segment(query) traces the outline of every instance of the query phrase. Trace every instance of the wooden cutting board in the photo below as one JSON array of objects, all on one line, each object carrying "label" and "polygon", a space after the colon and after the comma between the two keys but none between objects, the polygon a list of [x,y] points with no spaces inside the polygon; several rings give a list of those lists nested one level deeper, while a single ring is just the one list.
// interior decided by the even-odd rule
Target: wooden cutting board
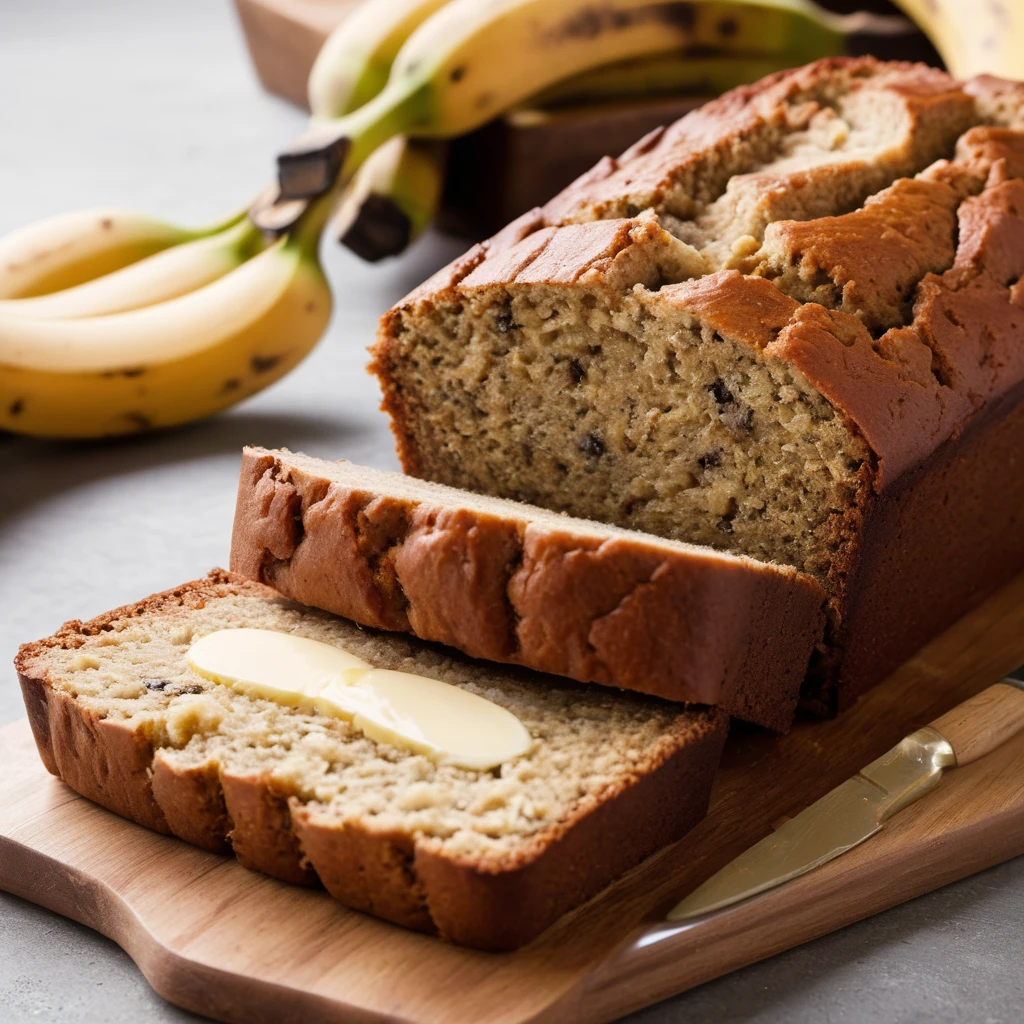
[{"label": "wooden cutting board", "polygon": [[1024,662],[1024,578],[1023,574],[906,664],[835,722],[803,722],[781,741],[750,728],[734,727],[707,819],[680,843],[658,854],[515,954],[487,954],[454,947],[344,909],[323,892],[300,889],[245,870],[231,859],[207,853],[119,818],[77,796],[41,768],[25,721],[0,731],[0,887],[95,928],[125,948],[160,995],[186,1008],[230,1022],[347,1021],[451,1022],[606,1021],[831,931],[1024,852],[1024,735],[968,767],[951,771],[936,791],[900,814],[874,839],[796,882],[714,916],[681,926],[658,925],[659,914],[729,859],[917,728]]}]

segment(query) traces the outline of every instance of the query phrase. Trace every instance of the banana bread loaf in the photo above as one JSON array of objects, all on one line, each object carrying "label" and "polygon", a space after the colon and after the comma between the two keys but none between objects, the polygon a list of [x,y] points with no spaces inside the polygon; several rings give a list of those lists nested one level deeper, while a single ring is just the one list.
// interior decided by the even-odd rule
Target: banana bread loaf
[{"label": "banana bread loaf", "polygon": [[1024,86],[984,77],[960,84],[934,68],[866,59],[829,59],[734,91],[600,164],[547,205],[526,215],[425,283],[383,317],[373,357],[405,470],[420,477],[797,567],[819,579],[829,594],[828,624],[804,686],[805,702],[824,713],[843,707],[1024,565],[1024,284]]},{"label": "banana bread loaf", "polygon": [[569,517],[510,501],[479,496],[399,474],[249,447],[243,453],[231,553],[231,571],[274,587],[286,596],[376,628],[407,631],[479,657],[683,701],[718,705],[742,718],[783,732],[791,724],[803,675],[822,628],[824,592],[813,579],[794,570]]},{"label": "banana bread loaf", "polygon": [[[285,599],[265,586],[215,571],[209,577],[86,622],[71,621],[52,637],[22,647],[15,661],[39,751],[48,769],[82,795],[130,819],[210,850],[235,853],[243,865],[291,882],[323,885],[344,904],[403,925],[482,949],[513,949],[660,847],[679,838],[704,815],[728,723],[726,713],[573,684],[555,685],[534,673],[471,661],[445,649],[393,634],[380,634]],[[376,667],[416,672],[461,687],[513,711],[534,738],[528,753],[491,771],[466,770],[367,739],[348,722],[244,695],[200,676],[185,661],[190,644],[209,632],[241,626],[284,631],[346,648]]]}]

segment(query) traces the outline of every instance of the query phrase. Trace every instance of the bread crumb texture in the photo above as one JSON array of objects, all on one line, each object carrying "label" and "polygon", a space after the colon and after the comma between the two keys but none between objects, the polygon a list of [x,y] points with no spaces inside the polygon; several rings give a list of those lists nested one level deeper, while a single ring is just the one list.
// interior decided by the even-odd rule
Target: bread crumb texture
[{"label": "bread crumb texture", "polygon": [[[176,772],[213,769],[219,774],[263,777],[277,793],[296,798],[338,830],[351,823],[367,830],[435,841],[432,849],[446,857],[472,859],[477,865],[514,859],[523,842],[560,829],[621,792],[689,742],[723,731],[724,715],[595,687],[551,684],[528,673],[475,662],[438,647],[370,631],[275,596],[266,588],[250,584],[213,587],[205,595],[163,600],[157,607],[115,615],[95,628],[72,623],[53,639],[22,648],[18,671],[73,699],[86,712],[141,734]],[[278,630],[345,648],[376,667],[413,672],[456,685],[508,709],[524,723],[534,742],[526,754],[491,771],[466,770],[369,740],[347,722],[249,697],[191,671],[185,658],[190,644],[209,632],[241,626]]]}]

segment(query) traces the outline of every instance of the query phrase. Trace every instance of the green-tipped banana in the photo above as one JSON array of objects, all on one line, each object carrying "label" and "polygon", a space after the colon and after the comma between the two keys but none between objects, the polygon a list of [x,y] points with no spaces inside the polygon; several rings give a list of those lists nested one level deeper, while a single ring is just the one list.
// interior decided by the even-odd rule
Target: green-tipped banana
[{"label": "green-tipped banana", "polygon": [[154,305],[197,290],[228,274],[264,247],[264,236],[247,218],[215,235],[176,245],[105,275],[67,289],[31,298],[0,300],[0,318],[15,315],[39,319],[67,319],[106,315]]},{"label": "green-tipped banana", "polygon": [[726,48],[735,52],[769,54],[785,51],[799,62],[843,51],[848,20],[825,12],[809,0],[715,0],[685,4],[647,0],[605,0],[598,6],[591,0],[497,0],[485,5],[476,0],[451,0],[415,30],[397,56],[386,88],[374,99],[345,117],[315,126],[278,160],[281,195],[290,198],[318,195],[339,178],[350,178],[371,152],[394,134],[445,138],[470,131],[533,94],[571,76],[608,63],[690,47]]},{"label": "green-tipped banana", "polygon": [[438,0],[364,0],[331,34],[322,46],[312,67],[308,82],[309,105],[314,118],[335,118],[348,113],[374,98],[386,85],[394,59],[411,33],[447,1]]},{"label": "green-tipped banana", "polygon": [[56,215],[15,230],[0,239],[0,299],[28,298],[70,288],[122,268],[173,246],[199,239],[222,230],[243,215],[237,215],[226,223],[202,230],[184,229],[135,212],[114,208],[103,208]]},{"label": "green-tipped banana", "polygon": [[1019,0],[894,0],[895,4],[914,20],[930,39],[951,73],[962,78],[980,74],[989,74],[1015,80],[1024,78],[1024,4]]},{"label": "green-tipped banana", "polygon": [[316,344],[328,323],[331,307],[330,291],[317,260],[317,243],[336,196],[332,193],[314,203],[294,231],[217,280],[197,290],[159,304],[110,315],[63,320],[0,314],[0,428],[35,436],[84,438],[125,434],[189,422],[221,410],[266,387],[294,367]]},{"label": "green-tipped banana", "polygon": [[362,258],[371,262],[400,253],[421,235],[434,218],[443,188],[446,157],[446,144],[430,140],[416,140],[397,135],[377,149],[359,168],[341,203],[334,222],[339,241]]}]

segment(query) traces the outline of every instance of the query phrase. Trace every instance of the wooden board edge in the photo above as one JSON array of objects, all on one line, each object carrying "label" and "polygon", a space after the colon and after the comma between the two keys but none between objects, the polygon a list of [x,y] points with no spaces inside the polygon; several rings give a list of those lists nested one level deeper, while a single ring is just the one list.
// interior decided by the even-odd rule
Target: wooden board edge
[{"label": "wooden board edge", "polygon": [[[123,898],[110,887],[53,858],[0,833],[0,889],[73,920],[104,935],[126,952],[158,995],[183,1009],[230,1024],[274,1024],[306,1018],[356,1024],[376,1022],[402,1024],[398,1018],[355,1006],[342,1009],[336,1001],[309,992],[229,971],[181,956],[155,939]],[[0,728],[0,736],[10,729],[11,725]]]},{"label": "wooden board edge", "polygon": [[[812,940],[1024,853],[1024,792],[1007,785],[1024,772],[1024,739],[1021,735],[987,758],[958,771],[959,779],[939,801],[933,794],[901,813],[879,837],[812,874],[725,914],[696,924],[702,929],[699,965],[686,929],[663,927],[659,942],[650,942],[659,929],[648,925],[587,971],[580,981],[546,1006],[517,1020],[524,1024],[609,1021]],[[227,970],[177,953],[152,936],[130,902],[107,884],[14,839],[0,834],[0,887],[101,932],[128,952],[157,994],[183,1008],[235,1024],[303,1020],[415,1022],[417,1017],[387,1015],[290,986]],[[0,737],[28,737],[25,720],[0,729]],[[973,791],[996,796],[996,807],[984,809],[968,798]],[[816,914],[821,905],[834,909],[828,919]]]}]

